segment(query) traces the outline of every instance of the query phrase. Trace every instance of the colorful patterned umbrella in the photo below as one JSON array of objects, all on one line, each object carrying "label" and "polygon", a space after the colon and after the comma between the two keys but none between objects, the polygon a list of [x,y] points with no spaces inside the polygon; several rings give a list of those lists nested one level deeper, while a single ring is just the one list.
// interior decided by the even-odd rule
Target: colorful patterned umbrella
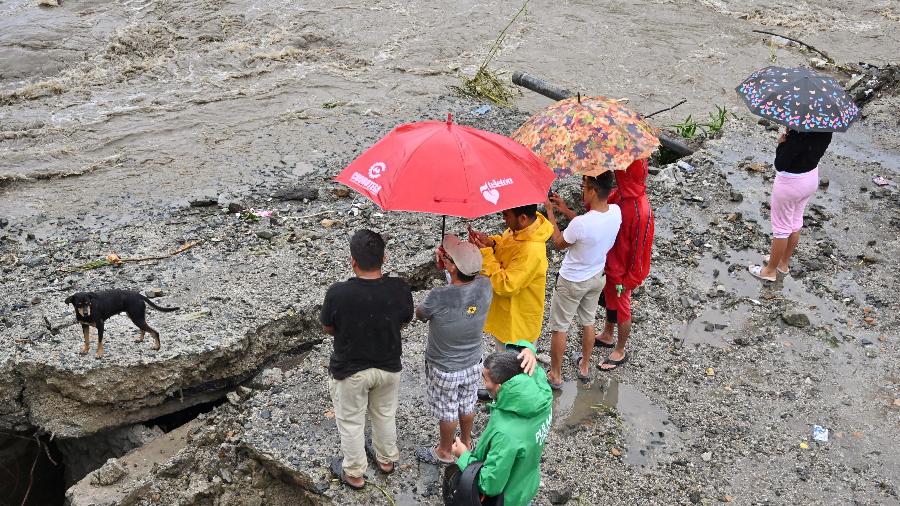
[{"label": "colorful patterned umbrella", "polygon": [[756,71],[735,89],[753,113],[798,131],[843,132],[859,117],[860,110],[838,82],[830,77],[816,73],[806,68],[786,68],[770,66]]},{"label": "colorful patterned umbrella", "polygon": [[575,173],[594,176],[610,170],[624,170],[635,160],[649,157],[659,144],[655,129],[648,124],[641,115],[625,107],[615,100],[604,97],[583,97],[579,96],[556,102],[543,111],[529,118],[511,137],[538,154],[557,175],[561,177]]}]

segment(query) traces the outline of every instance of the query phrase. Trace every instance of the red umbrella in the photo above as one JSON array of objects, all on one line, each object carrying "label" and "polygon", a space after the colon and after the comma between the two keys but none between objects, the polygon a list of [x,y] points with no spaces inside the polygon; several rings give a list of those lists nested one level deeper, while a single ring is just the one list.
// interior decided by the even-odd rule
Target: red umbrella
[{"label": "red umbrella", "polygon": [[515,207],[544,201],[555,175],[531,150],[504,136],[452,123],[452,118],[449,114],[447,121],[424,121],[398,126],[357,158],[337,176],[337,180],[369,198],[385,210],[401,210],[473,218]]}]

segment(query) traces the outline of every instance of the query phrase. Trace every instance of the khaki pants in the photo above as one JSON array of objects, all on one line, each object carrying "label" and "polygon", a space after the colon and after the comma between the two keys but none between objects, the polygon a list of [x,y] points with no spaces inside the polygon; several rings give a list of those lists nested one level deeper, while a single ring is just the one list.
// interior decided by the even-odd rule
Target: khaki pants
[{"label": "khaki pants", "polygon": [[371,367],[342,380],[330,379],[329,383],[335,414],[336,423],[340,434],[343,457],[342,467],[346,475],[352,477],[362,477],[368,466],[365,450],[365,422],[367,411],[371,421],[374,451],[379,462],[384,463],[399,461],[399,450],[397,446],[396,421],[395,416],[399,401],[400,372],[394,373]]}]

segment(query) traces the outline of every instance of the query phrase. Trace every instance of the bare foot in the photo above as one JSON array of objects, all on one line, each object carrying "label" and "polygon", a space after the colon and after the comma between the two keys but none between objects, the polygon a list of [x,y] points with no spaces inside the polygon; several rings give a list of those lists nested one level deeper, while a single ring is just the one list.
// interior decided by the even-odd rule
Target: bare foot
[{"label": "bare foot", "polygon": [[612,334],[604,330],[596,337],[595,341],[596,341],[608,346],[615,346],[616,342]]},{"label": "bare foot", "polygon": [[598,366],[598,368],[605,371],[615,369],[619,364],[610,362],[618,362],[624,359],[626,355],[624,351],[613,350],[608,357],[608,359],[601,362]]},{"label": "bare foot", "polygon": [[352,485],[352,486],[357,487],[361,487],[365,485],[365,481],[364,477],[352,477],[344,473],[343,479]]},{"label": "bare foot", "polygon": [[435,453],[440,460],[447,461],[454,461],[455,459],[454,455],[448,451],[442,451],[440,446],[435,446]]},{"label": "bare foot", "polygon": [[561,379],[561,374],[559,375],[556,374],[551,371],[550,371],[548,372],[547,373],[547,377],[548,381],[552,384],[558,384],[563,382],[562,377]]}]

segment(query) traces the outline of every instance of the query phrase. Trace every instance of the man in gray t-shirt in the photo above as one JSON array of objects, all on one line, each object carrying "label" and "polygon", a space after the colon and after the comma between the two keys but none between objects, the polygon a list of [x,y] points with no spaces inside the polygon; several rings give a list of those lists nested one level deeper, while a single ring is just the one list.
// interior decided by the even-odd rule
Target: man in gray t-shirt
[{"label": "man in gray t-shirt", "polygon": [[482,267],[482,256],[477,247],[452,235],[446,235],[437,253],[437,266],[448,271],[450,282],[447,286],[434,288],[416,310],[416,317],[429,322],[429,331],[425,354],[426,390],[432,414],[439,419],[440,439],[438,446],[418,447],[415,454],[422,461],[437,465],[454,463],[451,451],[457,425],[460,429],[460,441],[471,447],[471,433],[477,401],[477,390],[481,376],[482,334],[493,292],[490,280],[478,274]]},{"label": "man in gray t-shirt", "polygon": [[478,275],[470,281],[459,280],[459,282],[433,289],[419,308],[420,318],[429,322],[429,331],[425,357],[430,366],[446,372],[458,371],[480,364],[482,356],[482,332],[492,297],[492,289],[489,278]]}]

